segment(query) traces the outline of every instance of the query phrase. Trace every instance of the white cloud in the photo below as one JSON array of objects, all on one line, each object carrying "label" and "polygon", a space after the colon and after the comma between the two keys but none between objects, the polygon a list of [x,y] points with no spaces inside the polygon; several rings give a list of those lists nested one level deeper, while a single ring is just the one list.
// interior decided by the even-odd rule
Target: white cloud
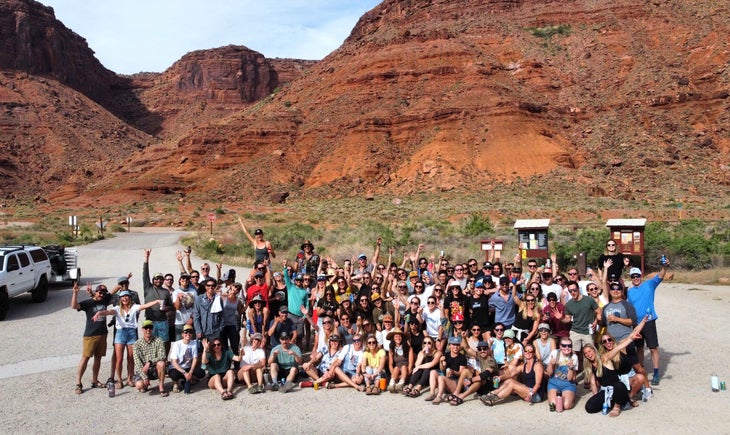
[{"label": "white cloud", "polygon": [[57,19],[86,39],[90,47],[104,66],[118,73],[128,74],[143,71],[164,71],[187,52],[232,44],[243,45],[268,57],[284,57],[310,59],[320,59],[339,47],[362,15],[380,2],[376,0],[276,0],[271,2],[211,0],[204,2],[197,0],[120,0],[115,2],[79,0],[40,0],[45,4],[54,8]]}]

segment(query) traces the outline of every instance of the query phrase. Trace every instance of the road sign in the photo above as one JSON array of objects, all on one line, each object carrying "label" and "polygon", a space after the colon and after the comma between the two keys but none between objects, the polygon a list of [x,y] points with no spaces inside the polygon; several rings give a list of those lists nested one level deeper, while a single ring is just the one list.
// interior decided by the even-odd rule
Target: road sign
[{"label": "road sign", "polygon": [[213,214],[212,212],[208,214],[208,220],[212,222],[216,220],[216,216],[214,212]]}]

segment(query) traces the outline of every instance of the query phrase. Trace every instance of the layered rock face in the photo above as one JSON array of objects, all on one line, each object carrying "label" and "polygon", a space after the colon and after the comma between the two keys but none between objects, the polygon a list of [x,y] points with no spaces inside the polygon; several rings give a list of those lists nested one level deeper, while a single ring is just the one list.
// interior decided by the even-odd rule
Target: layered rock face
[{"label": "layered rock face", "polygon": [[31,74],[51,77],[66,85],[83,93],[102,105],[110,104],[111,86],[119,81],[114,73],[104,68],[94,56],[85,39],[75,33],[56,20],[53,9],[32,0],[7,0],[0,3],[0,69],[18,70]]},{"label": "layered rock face", "polygon": [[[139,136],[139,148],[101,177],[78,177],[78,195],[101,203],[124,193],[128,198],[174,193],[195,199],[224,201],[244,192],[248,198],[281,196],[323,198],[364,194],[402,194],[437,191],[488,191],[497,184],[513,187],[510,194],[527,196],[538,204],[546,191],[569,190],[577,200],[588,195],[644,201],[700,203],[711,198],[728,198],[729,109],[730,55],[726,36],[730,30],[727,2],[670,0],[597,2],[586,0],[387,0],[362,17],[342,46],[318,63],[268,59],[243,47],[230,46],[190,53],[162,74],[136,75],[111,84],[116,105],[108,105],[126,121],[157,138]],[[89,115],[80,110],[61,123],[92,133],[80,119]],[[109,135],[99,138],[99,147],[110,147]],[[28,1],[12,0],[9,4],[38,4]],[[44,13],[27,14],[42,21]],[[35,134],[29,121],[28,138]]]},{"label": "layered rock face", "polygon": [[[200,126],[176,142],[151,148],[161,169],[179,178],[172,188],[224,197],[232,190],[262,195],[289,190],[320,197],[361,194],[365,192],[406,194],[421,191],[488,188],[496,183],[515,183],[517,191],[522,186],[569,186],[576,196],[592,195],[637,199],[670,199],[682,194],[702,202],[700,191],[686,189],[686,179],[695,179],[713,194],[724,196],[727,182],[717,161],[727,160],[729,119],[727,110],[730,54],[724,36],[728,29],[726,5],[711,0],[689,3],[671,0],[639,4],[626,0],[603,3],[582,0],[544,1],[468,1],[387,0],[363,17],[342,46],[282,91],[210,125]],[[135,188],[150,189],[160,181],[135,173]]]}]

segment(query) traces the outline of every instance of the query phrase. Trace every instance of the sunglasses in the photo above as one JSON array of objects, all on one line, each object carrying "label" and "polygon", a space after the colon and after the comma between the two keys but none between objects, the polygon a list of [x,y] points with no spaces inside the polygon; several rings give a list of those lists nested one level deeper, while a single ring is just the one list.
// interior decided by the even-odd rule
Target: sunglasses
[{"label": "sunglasses", "polygon": [[566,343],[561,343],[560,346],[562,348],[572,348],[573,346],[572,344]]},{"label": "sunglasses", "polygon": [[190,278],[193,279],[198,279],[199,277],[199,275],[191,275]]},{"label": "sunglasses", "polygon": [[614,243],[608,243],[606,246],[608,247],[615,246],[617,245]]},{"label": "sunglasses", "polygon": [[488,351],[489,349],[486,347],[479,347],[476,349],[480,352]]},{"label": "sunglasses", "polygon": [[494,328],[495,333],[496,332],[499,332],[504,331],[504,328]]},{"label": "sunglasses", "polygon": [[631,277],[629,278],[634,279],[641,278],[641,275],[637,274],[634,274],[629,276]]},{"label": "sunglasses", "polygon": [[206,284],[205,287],[215,287],[215,285],[213,284]]},{"label": "sunglasses", "polygon": [[423,344],[423,346],[428,346],[433,345],[433,342],[429,341],[424,341]]},{"label": "sunglasses", "polygon": [[534,353],[534,349],[526,349],[528,348],[524,349],[524,353]]},{"label": "sunglasses", "polygon": [[367,344],[377,344],[377,342],[375,341],[368,341]]},{"label": "sunglasses", "polygon": [[479,328],[472,328],[471,331],[475,332],[479,332],[482,330]]},{"label": "sunglasses", "polygon": [[353,339],[353,342],[362,342],[362,340],[360,339]]},{"label": "sunglasses", "polygon": [[405,285],[398,285],[397,288],[407,288],[407,286]]},{"label": "sunglasses", "polygon": [[568,275],[577,275],[577,273],[575,272],[568,272]]},{"label": "sunglasses", "polygon": [[537,267],[537,265],[529,265],[528,263],[528,268],[533,269]]},{"label": "sunglasses", "polygon": [[323,324],[333,324],[333,322],[331,321],[323,321]]},{"label": "sunglasses", "polygon": [[220,347],[223,345],[220,343],[213,343],[213,347]]},{"label": "sunglasses", "polygon": [[183,330],[182,334],[192,334],[192,331],[188,330],[184,331]]},{"label": "sunglasses", "polygon": [[430,305],[434,305],[437,304],[433,301],[428,301],[427,304]]},{"label": "sunglasses", "polygon": [[603,344],[607,344],[615,342],[613,338],[605,338],[607,339],[603,339],[602,342]]},{"label": "sunglasses", "polygon": [[145,326],[147,327],[143,327],[142,329],[147,330],[151,330],[154,328],[151,326]]}]

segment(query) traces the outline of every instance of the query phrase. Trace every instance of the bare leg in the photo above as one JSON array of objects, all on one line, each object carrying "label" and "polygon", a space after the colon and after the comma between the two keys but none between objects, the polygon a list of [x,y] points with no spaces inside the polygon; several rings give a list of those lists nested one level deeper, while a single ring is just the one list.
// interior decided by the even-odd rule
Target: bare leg
[{"label": "bare leg", "polygon": [[98,380],[98,376],[100,371],[101,363],[101,356],[97,357],[95,356],[93,361],[92,372],[93,379],[93,383],[95,383],[99,382]]},{"label": "bare leg", "polygon": [[82,357],[80,361],[79,362],[77,370],[77,384],[81,384],[82,382],[82,378],[88,365],[89,357]]},{"label": "bare leg", "polygon": [[130,385],[133,381],[134,372],[134,368],[133,345],[126,345],[127,357],[127,380]]}]

